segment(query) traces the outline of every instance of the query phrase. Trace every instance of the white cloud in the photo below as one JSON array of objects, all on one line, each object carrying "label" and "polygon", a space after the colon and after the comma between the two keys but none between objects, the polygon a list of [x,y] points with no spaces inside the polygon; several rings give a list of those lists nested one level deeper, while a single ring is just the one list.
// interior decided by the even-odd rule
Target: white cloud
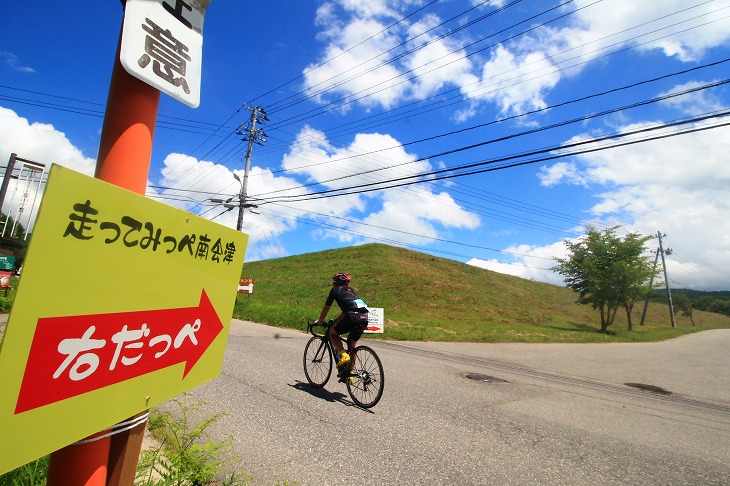
[{"label": "white cloud", "polygon": [[[648,40],[654,41],[639,47],[643,50],[662,50],[666,56],[674,56],[685,62],[699,60],[707,49],[721,44],[730,39],[730,31],[726,20],[721,19],[727,15],[721,7],[728,5],[705,2],[689,9],[686,1],[680,0],[657,0],[650,2],[637,2],[630,0],[622,0],[610,2],[602,2],[579,11],[575,22],[576,30],[563,32],[566,42],[574,46],[582,44],[584,37],[580,31],[590,32],[592,38],[602,38],[620,32],[625,32],[620,35],[607,38],[599,43],[605,45],[664,28],[660,33],[648,35],[636,40],[626,40],[627,43],[642,43]],[[576,7],[587,7],[594,0],[576,0]],[[700,25],[703,27],[687,30],[691,27]],[[679,25],[671,27],[679,22],[686,22]]]},{"label": "white cloud", "polygon": [[[376,107],[390,108],[407,99],[423,99],[435,93],[447,84],[458,86],[475,82],[478,78],[471,73],[472,65],[460,50],[459,42],[448,38],[438,39],[427,31],[441,22],[436,15],[425,15],[412,24],[404,21],[384,32],[383,31],[393,20],[402,18],[401,9],[412,7],[411,2],[368,2],[343,0],[324,4],[318,11],[318,24],[323,28],[318,37],[328,43],[317,62],[304,69],[304,84],[309,93],[322,103],[344,97],[369,109]],[[413,39],[406,47],[400,45],[408,39]],[[413,54],[401,57],[407,51],[413,49]],[[326,95],[321,92],[328,89]]]},{"label": "white cloud", "polygon": [[366,2],[359,0],[338,0],[338,2],[345,9],[351,12],[356,16],[365,18],[384,17],[398,17],[398,14],[389,8],[387,0],[370,0]]},{"label": "white cloud", "polygon": [[34,69],[21,63],[17,55],[6,51],[0,51],[0,58],[4,59],[5,63],[14,70],[19,72],[32,74],[37,72]]},{"label": "white cloud", "polygon": [[[457,86],[472,105],[457,112],[454,119],[463,122],[476,113],[475,101],[494,103],[503,116],[546,107],[546,95],[567,77],[577,76],[589,62],[607,54],[632,46],[641,52],[658,52],[685,62],[697,61],[710,49],[728,42],[730,31],[723,4],[709,2],[689,7],[683,0],[656,0],[651,2],[575,0],[541,21],[571,12],[560,24],[545,25],[497,45],[481,63],[474,57],[465,57],[466,37],[453,36],[438,38],[448,27],[429,31],[443,20],[432,13],[404,21],[383,33],[379,32],[404,14],[412,2],[339,0],[323,4],[318,11],[318,23],[322,28],[319,38],[328,42],[319,61],[305,69],[305,86],[313,94],[329,87],[330,92],[316,96],[323,103],[343,96],[369,109],[375,107],[391,108],[404,101],[424,99],[449,86]],[[489,2],[485,8],[501,8],[505,2]],[[406,48],[397,46],[409,38],[413,39]],[[397,57],[415,47],[422,47],[403,57]],[[315,66],[329,59],[334,59],[319,68]],[[470,53],[483,47],[476,43]],[[367,43],[346,51],[367,39]]]},{"label": "white cloud", "polygon": [[[222,165],[207,161],[200,161],[193,157],[182,154],[173,153],[166,157],[161,172],[162,178],[158,185],[185,189],[165,190],[160,192],[154,197],[167,204],[200,213],[203,217],[232,228],[237,227],[238,213],[238,205],[229,211],[223,206],[211,202],[210,198],[226,200],[232,198],[230,204],[237,205],[241,186],[233,177],[234,172]],[[244,214],[242,230],[249,235],[247,260],[284,256],[284,250],[277,238],[292,229],[296,223],[292,219],[284,218],[273,219],[262,211],[258,215],[247,209]],[[270,171],[253,165],[249,172],[248,192],[249,198],[247,202],[256,203],[255,195],[277,191],[297,185],[297,181],[288,177],[277,177]],[[239,178],[243,180],[244,171],[235,171]],[[284,215],[293,218],[291,212],[283,211]]]},{"label": "white cloud", "polygon": [[494,260],[471,259],[466,263],[468,264],[500,273],[511,275],[527,279],[559,285],[563,285],[562,276],[549,270],[557,263],[552,258],[565,256],[565,248],[563,242],[556,242],[551,245],[543,246],[518,245],[509,247],[504,250],[509,253],[515,253],[511,257],[514,261],[510,263]]},{"label": "white cloud", "polygon": [[458,205],[448,193],[434,193],[429,190],[412,188],[407,190],[393,190],[383,193],[383,202],[380,210],[372,213],[364,219],[365,223],[373,226],[367,229],[367,233],[378,238],[391,239],[407,244],[426,245],[432,243],[434,238],[440,237],[443,228],[454,229],[476,229],[481,223],[479,217],[467,211]]},{"label": "white cloud", "polygon": [[585,185],[586,183],[584,178],[574,163],[564,162],[559,162],[549,166],[542,166],[538,174],[540,181],[543,186],[551,187],[565,181],[566,182],[577,185]]},{"label": "white cloud", "polygon": [[472,98],[492,101],[498,105],[503,115],[516,114],[531,110],[543,109],[547,106],[544,100],[545,93],[558,83],[560,77],[544,52],[535,51],[522,54],[513,52],[500,45],[492,54],[489,60],[484,64],[480,82],[469,87],[468,93]]},{"label": "white cloud", "polygon": [[[283,158],[282,166],[292,172],[305,175],[311,180],[331,188],[349,187],[356,183],[364,183],[391,180],[406,176],[414,175],[430,170],[432,166],[426,161],[415,162],[416,156],[405,152],[399,142],[389,135],[375,133],[367,134],[357,134],[351,144],[346,147],[336,147],[328,142],[324,133],[306,126],[298,135],[291,151]],[[350,175],[368,172],[353,179]]]},{"label": "white cloud", "polygon": [[[569,173],[570,177],[548,178],[552,185],[585,181],[588,185],[605,188],[602,193],[597,194],[598,201],[591,209],[592,214],[607,225],[621,224],[626,231],[633,230],[649,236],[659,231],[667,234],[665,246],[674,247],[675,253],[667,258],[669,277],[675,287],[688,287],[703,290],[720,290],[727,283],[730,254],[726,251],[730,244],[730,196],[727,189],[730,185],[730,166],[727,162],[727,155],[730,151],[730,128],[725,127],[576,157],[570,171],[566,171],[564,166],[552,171],[548,169],[540,173],[553,175]],[[623,128],[629,131],[642,125],[631,125]]]},{"label": "white cloud", "polygon": [[[704,89],[706,90],[697,91],[676,97],[670,98],[661,102],[662,105],[675,109],[685,114],[695,116],[715,111],[720,110],[726,107],[720,97],[715,94],[712,90]],[[659,96],[664,96],[685,91],[715,82],[692,81],[677,86],[666,92],[660,94]]]},{"label": "white cloud", "polygon": [[[51,124],[31,123],[26,119],[19,116],[11,109],[0,107],[0,160],[7,164],[12,153],[16,153],[17,157],[46,165],[45,172],[49,172],[52,162],[88,175],[94,175],[96,163],[94,159],[87,157],[69,141],[65,134],[57,130]],[[24,176],[15,182],[10,182],[2,210],[6,213],[10,212],[13,217],[28,230],[32,230],[41,198],[36,196],[37,184],[31,183]],[[21,215],[17,212],[20,207],[24,208]],[[19,162],[15,167],[21,167]]]},{"label": "white cloud", "polygon": [[410,95],[416,99],[425,99],[431,96],[448,84],[464,86],[477,82],[478,78],[471,73],[472,65],[459,43],[449,38],[438,39],[431,31],[441,20],[434,15],[428,15],[412,25],[409,30],[409,37],[416,39],[409,44],[409,48],[417,49],[414,54],[405,58],[404,65],[404,70],[408,71],[407,78],[418,76],[409,83]]},{"label": "white cloud", "polygon": [[[258,214],[246,211],[242,230],[249,235],[247,261],[284,256],[286,251],[280,239],[287,233],[298,228],[301,218],[321,222],[324,226],[308,233],[313,240],[328,240],[356,244],[372,238],[381,238],[425,242],[449,228],[476,228],[480,222],[478,217],[462,208],[445,192],[436,193],[424,188],[409,188],[330,198],[289,201],[287,196],[308,196],[315,190],[302,184],[302,177],[311,185],[332,189],[349,187],[353,184],[392,180],[399,177],[417,175],[432,168],[427,161],[415,161],[417,156],[407,153],[394,137],[381,134],[357,134],[348,147],[337,147],[331,144],[321,132],[305,126],[298,135],[289,152],[282,158],[282,167],[289,174],[282,177],[254,165],[249,169],[248,202],[257,203],[259,195],[268,201],[257,209]],[[185,189],[159,192],[155,197],[162,201],[188,210],[201,211],[203,216],[230,227],[236,227],[238,208],[227,212],[220,206],[211,209],[210,193],[217,193],[216,199],[233,198],[231,203],[236,204],[240,185],[234,180],[232,172],[224,166],[185,155],[172,153],[165,158],[160,185]],[[238,176],[243,179],[243,171],[236,171]],[[367,156],[358,154],[379,151]],[[394,227],[397,232],[387,230]]]},{"label": "white cloud", "polygon": [[683,0],[658,0],[646,3],[629,0],[596,3],[592,0],[577,0],[563,10],[576,10],[563,27],[542,27],[496,48],[481,69],[481,83],[464,87],[465,94],[494,103],[500,108],[502,114],[514,114],[530,109],[539,109],[545,106],[544,96],[565,77],[578,75],[588,62],[611,52],[634,45],[641,51],[661,51],[666,56],[689,62],[699,60],[708,49],[726,43],[730,37],[730,30],[723,7],[710,2],[689,9]]},{"label": "white cloud", "polygon": [[[412,243],[424,243],[439,235],[445,228],[477,228],[480,223],[479,218],[463,208],[445,192],[437,193],[425,187],[417,186],[318,200],[296,204],[299,208],[326,214],[335,217],[329,223],[375,238],[395,239]],[[416,161],[416,156],[405,151],[398,141],[389,135],[377,134],[357,134],[348,147],[335,147],[326,140],[324,134],[310,128],[304,128],[300,133],[289,154],[284,157],[282,166],[291,172],[307,176],[308,180],[329,188],[335,189],[412,176],[431,170],[431,164],[426,161]],[[352,242],[362,240],[363,236],[355,236],[335,230],[325,230],[318,233],[319,238],[334,237],[341,241]],[[352,221],[361,221],[369,225],[364,227]],[[351,221],[343,221],[336,218],[346,218]]]},{"label": "white cloud", "polygon": [[7,162],[11,153],[16,153],[20,157],[44,164],[49,168],[52,162],[88,175],[93,175],[96,164],[95,159],[87,157],[69,141],[65,134],[57,130],[51,124],[37,123],[30,123],[27,119],[20,117],[12,110],[0,107],[0,157]]}]

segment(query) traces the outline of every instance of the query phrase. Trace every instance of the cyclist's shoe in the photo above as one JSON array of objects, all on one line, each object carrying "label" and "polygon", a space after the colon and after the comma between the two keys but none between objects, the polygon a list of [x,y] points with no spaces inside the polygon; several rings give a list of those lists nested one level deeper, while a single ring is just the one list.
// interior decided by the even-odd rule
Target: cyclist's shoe
[{"label": "cyclist's shoe", "polygon": [[355,383],[354,382],[354,377],[352,376],[348,376],[349,373],[347,371],[343,372],[338,373],[338,381],[341,383],[346,383],[347,380],[351,384]]},{"label": "cyclist's shoe", "polygon": [[338,369],[342,368],[350,362],[350,357],[348,353],[344,351],[340,353],[340,358],[336,366],[337,366]]}]

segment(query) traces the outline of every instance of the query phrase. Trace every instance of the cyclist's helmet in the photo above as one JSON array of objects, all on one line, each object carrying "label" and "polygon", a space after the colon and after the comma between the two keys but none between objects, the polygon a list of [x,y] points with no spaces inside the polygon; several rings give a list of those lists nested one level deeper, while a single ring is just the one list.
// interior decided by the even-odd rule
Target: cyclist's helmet
[{"label": "cyclist's helmet", "polygon": [[350,282],[351,278],[349,273],[337,273],[332,277],[333,283],[333,284],[340,285],[346,285]]}]

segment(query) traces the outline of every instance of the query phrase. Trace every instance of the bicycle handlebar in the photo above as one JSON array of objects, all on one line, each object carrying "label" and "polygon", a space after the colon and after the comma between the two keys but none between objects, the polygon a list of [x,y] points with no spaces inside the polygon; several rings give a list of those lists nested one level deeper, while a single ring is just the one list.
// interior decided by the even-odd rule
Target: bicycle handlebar
[{"label": "bicycle handlebar", "polygon": [[308,320],[307,321],[307,329],[309,333],[315,336],[322,336],[315,332],[313,328],[316,326],[320,326],[328,330],[332,325],[334,321],[330,320],[326,322],[319,323],[315,321],[316,322],[312,322]]}]

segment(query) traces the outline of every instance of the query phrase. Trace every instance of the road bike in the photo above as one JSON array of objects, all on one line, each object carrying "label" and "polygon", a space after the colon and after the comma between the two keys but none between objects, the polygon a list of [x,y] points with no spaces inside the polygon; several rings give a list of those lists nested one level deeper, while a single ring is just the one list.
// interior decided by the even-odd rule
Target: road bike
[{"label": "road bike", "polygon": [[[347,351],[351,358],[349,367],[339,379],[346,384],[348,392],[354,403],[363,408],[370,408],[377,404],[382,395],[384,386],[384,373],[382,364],[380,359],[373,349],[367,346],[357,346],[353,349],[349,340],[339,337],[347,346]],[[308,321],[307,325],[308,331],[312,336],[305,346],[303,361],[305,374],[310,385],[316,388],[323,387],[328,381],[332,373],[334,358],[334,350],[329,340],[329,329],[333,324],[333,320],[323,323],[313,323]],[[319,334],[314,330],[315,326],[324,328],[323,333]]]}]

